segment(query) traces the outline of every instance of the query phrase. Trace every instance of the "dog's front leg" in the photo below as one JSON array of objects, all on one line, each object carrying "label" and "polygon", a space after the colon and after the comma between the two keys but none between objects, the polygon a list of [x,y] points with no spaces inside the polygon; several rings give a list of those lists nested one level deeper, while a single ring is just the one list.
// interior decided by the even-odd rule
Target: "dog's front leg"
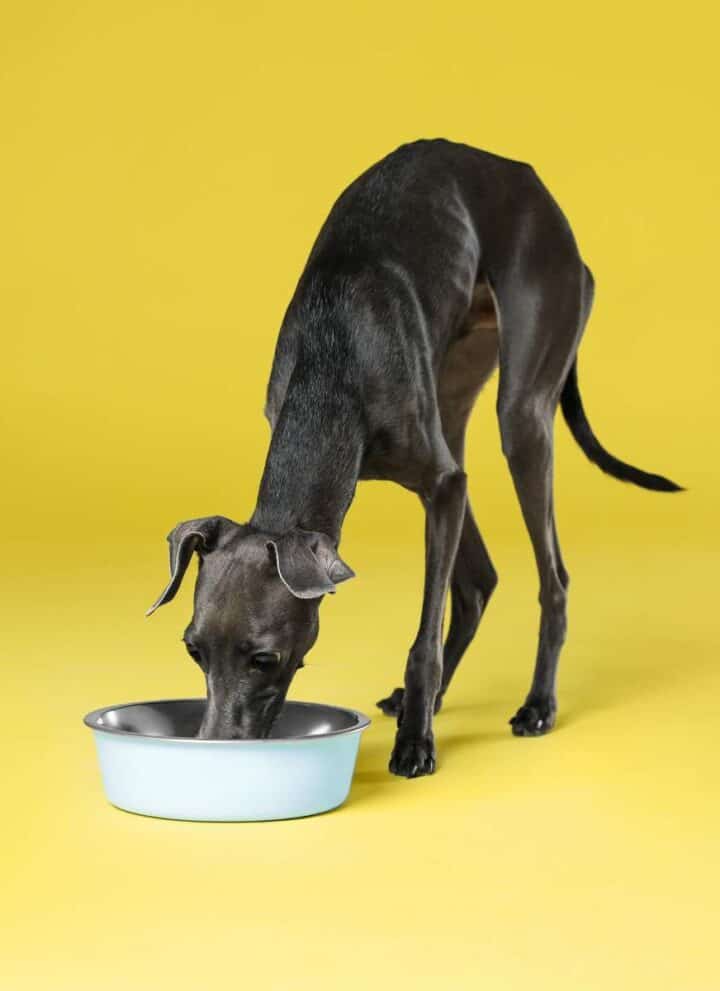
[{"label": "dog's front leg", "polygon": [[442,471],[434,480],[429,492],[422,494],[426,510],[426,567],[422,613],[418,632],[409,654],[405,675],[405,688],[395,744],[389,765],[390,771],[401,776],[414,777],[431,773],[435,770],[435,750],[432,727],[435,698],[440,686],[442,671],[442,623],[450,576],[456,552],[464,514],[466,498],[466,475],[459,468]]}]

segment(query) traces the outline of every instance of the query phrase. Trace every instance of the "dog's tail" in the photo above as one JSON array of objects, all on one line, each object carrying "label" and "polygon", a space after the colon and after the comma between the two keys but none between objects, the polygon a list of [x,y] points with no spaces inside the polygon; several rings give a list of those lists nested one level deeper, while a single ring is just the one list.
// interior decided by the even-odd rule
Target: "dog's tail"
[{"label": "dog's tail", "polygon": [[643,471],[616,458],[603,448],[595,436],[586,416],[579,391],[577,373],[577,359],[575,359],[567,377],[561,396],[561,406],[564,417],[575,440],[589,459],[605,472],[620,480],[633,483],[647,489],[666,492],[683,491],[682,487],[662,476]]}]

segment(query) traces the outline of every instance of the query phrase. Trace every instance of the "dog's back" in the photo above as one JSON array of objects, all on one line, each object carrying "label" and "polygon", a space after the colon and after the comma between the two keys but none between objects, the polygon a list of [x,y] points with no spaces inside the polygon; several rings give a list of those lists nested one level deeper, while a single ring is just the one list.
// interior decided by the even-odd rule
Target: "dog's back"
[{"label": "dog's back", "polygon": [[[266,413],[273,426],[282,405],[289,379],[298,362],[345,374],[341,388],[362,390],[367,406],[387,395],[417,401],[417,384],[423,395],[432,391],[444,358],[454,339],[463,332],[480,286],[510,268],[517,253],[534,249],[534,231],[540,231],[554,254],[580,265],[572,233],[561,211],[530,166],[464,145],[441,140],[424,140],[401,146],[361,175],[338,197],[317,237],[283,321],[269,385]],[[482,304],[488,308],[487,291]]]}]

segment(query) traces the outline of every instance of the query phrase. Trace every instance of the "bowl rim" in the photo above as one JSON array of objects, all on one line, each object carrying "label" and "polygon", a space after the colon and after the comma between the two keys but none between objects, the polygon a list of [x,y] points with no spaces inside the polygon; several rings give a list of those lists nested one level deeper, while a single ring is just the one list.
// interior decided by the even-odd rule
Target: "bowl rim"
[{"label": "bowl rim", "polygon": [[345,707],[324,703],[299,700],[288,700],[285,704],[299,707],[332,709],[352,715],[356,721],[355,725],[325,733],[291,737],[253,738],[244,740],[236,739],[200,739],[194,737],[163,736],[155,734],[141,733],[104,725],[98,725],[98,720],[108,712],[135,706],[185,702],[206,702],[206,698],[197,697],[144,700],[106,706],[92,710],[83,717],[83,723],[95,732],[162,742],[177,742],[195,744],[233,745],[298,743],[315,742],[333,737],[364,731],[370,725],[371,719],[360,711]]}]

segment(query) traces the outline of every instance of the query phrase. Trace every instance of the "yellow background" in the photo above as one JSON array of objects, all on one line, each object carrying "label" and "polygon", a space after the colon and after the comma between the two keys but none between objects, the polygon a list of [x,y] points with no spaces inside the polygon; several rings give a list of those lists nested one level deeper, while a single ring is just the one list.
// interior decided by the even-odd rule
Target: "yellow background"
[{"label": "yellow background", "polygon": [[[717,988],[718,807],[717,248],[718,244],[717,27],[710,3],[436,3],[98,2],[6,3],[1,16],[0,293],[3,456],[2,908],[0,982],[5,990],[254,987],[273,991],[310,988]],[[597,281],[596,307],[581,349],[580,380],[590,419],[610,451],[689,487],[677,497],[648,493],[609,480],[585,461],[560,422],[557,429],[558,526],[572,580],[569,641],[561,665],[559,726],[547,739],[514,740],[506,724],[529,684],[537,625],[537,585],[530,548],[499,448],[491,383],[475,414],[468,457],[471,496],[502,582],[438,721],[439,774],[409,783],[385,773],[394,727],[379,713],[365,736],[350,801],[337,813],[295,822],[243,825],[174,823],[123,814],[104,802],[91,736],[79,721],[87,709],[123,700],[201,694],[200,676],[178,641],[190,613],[190,584],[149,622],[142,615],[166,582],[166,532],[180,519],[217,512],[246,520],[252,509],[269,436],[261,411],[276,332],[313,238],[338,192],[360,171],[404,141],[438,134],[531,162],[564,208]],[[343,554],[359,575],[323,606],[321,638],[293,687],[293,696],[348,704],[366,711],[399,681],[421,603],[422,519],[415,498],[399,489],[374,483],[361,487],[343,533]]]}]

